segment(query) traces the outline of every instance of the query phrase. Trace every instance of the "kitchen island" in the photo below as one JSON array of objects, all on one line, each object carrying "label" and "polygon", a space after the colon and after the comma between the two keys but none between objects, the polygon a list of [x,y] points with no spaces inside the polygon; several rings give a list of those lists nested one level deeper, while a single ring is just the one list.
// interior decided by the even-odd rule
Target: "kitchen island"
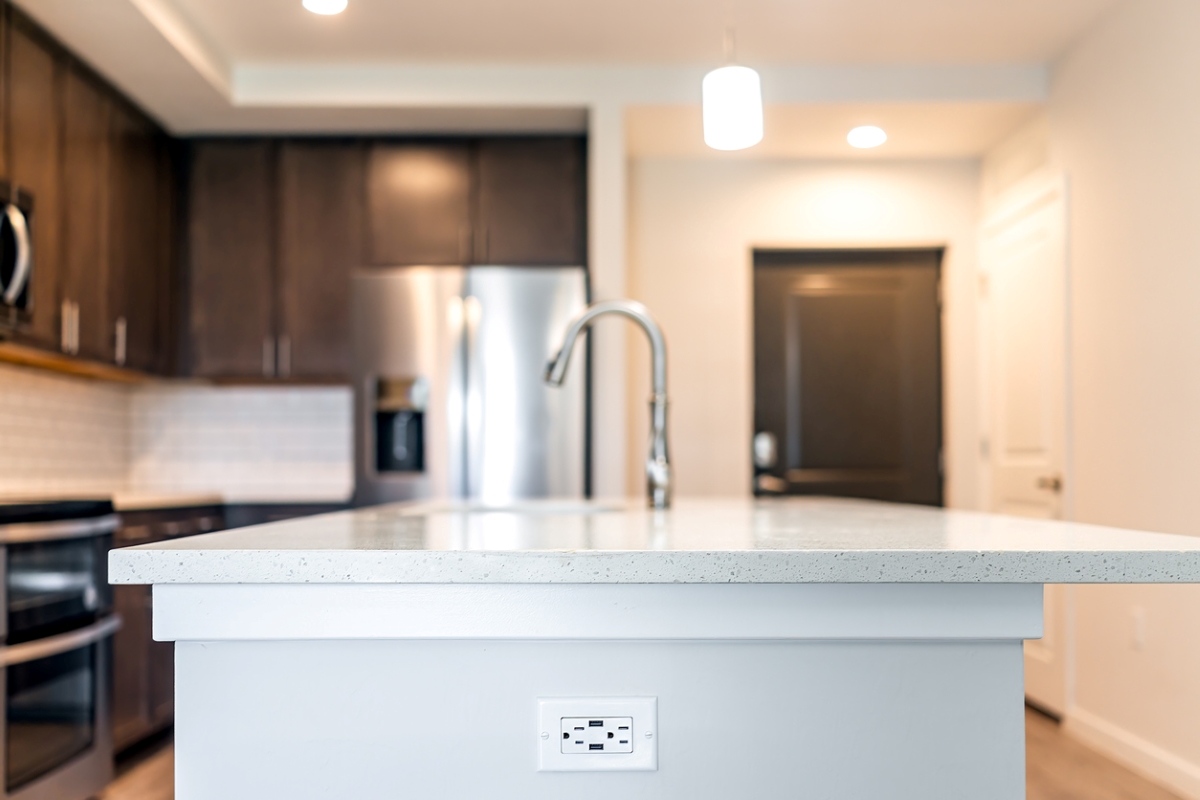
[{"label": "kitchen island", "polygon": [[1200,539],[863,501],[799,499],[682,502],[666,513],[624,505],[546,501],[497,510],[433,504],[383,506],[115,550],[109,567],[112,582],[154,584],[154,638],[176,642],[176,798],[685,798],[775,797],[1012,800],[1024,797],[1023,640],[1041,636],[1043,583],[1200,582]]}]

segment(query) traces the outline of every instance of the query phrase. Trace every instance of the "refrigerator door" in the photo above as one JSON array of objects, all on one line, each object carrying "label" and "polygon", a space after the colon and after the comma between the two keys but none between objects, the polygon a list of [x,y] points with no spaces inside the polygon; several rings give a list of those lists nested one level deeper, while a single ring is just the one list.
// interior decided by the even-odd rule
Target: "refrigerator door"
[{"label": "refrigerator door", "polygon": [[586,448],[585,363],[578,363],[561,388],[551,388],[542,381],[546,363],[558,348],[570,320],[587,306],[586,274],[580,267],[536,268],[485,266],[467,268],[464,304],[467,369],[467,452],[466,477],[469,496],[487,504],[501,504],[521,498],[584,497]]},{"label": "refrigerator door", "polygon": [[464,294],[466,270],[455,267],[397,267],[359,271],[352,279],[351,305],[354,343],[356,466],[356,503],[361,505],[420,498],[465,496],[464,472]]}]

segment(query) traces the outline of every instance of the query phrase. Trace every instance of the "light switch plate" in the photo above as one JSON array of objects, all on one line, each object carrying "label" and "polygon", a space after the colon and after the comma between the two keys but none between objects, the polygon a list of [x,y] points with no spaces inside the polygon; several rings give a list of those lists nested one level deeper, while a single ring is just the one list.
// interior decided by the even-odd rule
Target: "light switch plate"
[{"label": "light switch plate", "polygon": [[[602,697],[598,698],[538,698],[538,771],[657,771],[657,697]],[[631,750],[625,753],[623,747],[603,752],[572,752],[563,746],[564,720],[610,721],[617,718],[632,719]]]}]

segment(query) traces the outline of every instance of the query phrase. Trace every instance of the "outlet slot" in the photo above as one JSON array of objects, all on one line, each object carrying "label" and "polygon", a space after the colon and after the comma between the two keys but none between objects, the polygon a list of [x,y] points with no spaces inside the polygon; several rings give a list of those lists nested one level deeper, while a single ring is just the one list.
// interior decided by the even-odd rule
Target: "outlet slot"
[{"label": "outlet slot", "polygon": [[[578,755],[591,753],[620,754],[630,754],[633,750],[631,737],[626,733],[621,741],[617,740],[616,732],[621,729],[627,732],[633,727],[633,717],[603,717],[584,720],[576,718],[562,718],[560,723],[563,734],[561,752],[565,755]],[[586,721],[586,725],[579,724]]]}]

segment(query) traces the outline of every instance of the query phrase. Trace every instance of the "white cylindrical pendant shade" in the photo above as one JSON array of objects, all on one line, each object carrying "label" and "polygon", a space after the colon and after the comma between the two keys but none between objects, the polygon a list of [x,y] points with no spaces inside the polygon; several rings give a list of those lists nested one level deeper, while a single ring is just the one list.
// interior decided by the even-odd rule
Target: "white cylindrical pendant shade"
[{"label": "white cylindrical pendant shade", "polygon": [[743,66],[727,66],[708,72],[702,83],[704,139],[707,145],[717,150],[740,150],[757,144],[763,138],[763,114],[760,79],[757,71]]},{"label": "white cylindrical pendant shade", "polygon": [[313,13],[321,15],[335,15],[340,13],[345,10],[348,4],[348,0],[302,0],[302,5],[308,10]]}]

